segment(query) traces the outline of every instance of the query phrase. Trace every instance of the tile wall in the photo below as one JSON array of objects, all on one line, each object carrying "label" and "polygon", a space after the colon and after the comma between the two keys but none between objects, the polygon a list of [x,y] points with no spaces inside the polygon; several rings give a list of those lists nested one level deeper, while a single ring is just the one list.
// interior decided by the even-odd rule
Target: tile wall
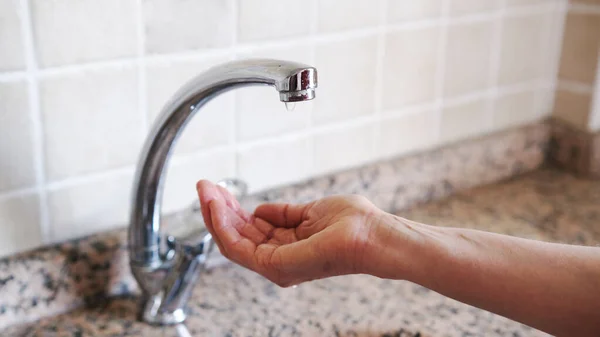
[{"label": "tile wall", "polygon": [[600,130],[600,0],[571,0],[564,27],[564,39],[558,76],[559,80],[556,97],[554,116],[581,130],[594,132]]},{"label": "tile wall", "polygon": [[567,3],[563,0],[425,0],[417,1],[357,0],[0,0],[0,256],[39,246],[126,225],[134,166],[145,135],[162,105],[183,82],[211,66],[228,60],[252,57],[280,58],[314,64],[319,69],[320,85],[317,99],[287,112],[272,88],[251,88],[234,91],[212,101],[189,126],[176,149],[169,170],[164,205],[169,212],[187,206],[195,197],[194,183],[200,178],[217,179],[234,176],[247,180],[253,192],[379,160],[418,151],[542,119],[551,113]]}]

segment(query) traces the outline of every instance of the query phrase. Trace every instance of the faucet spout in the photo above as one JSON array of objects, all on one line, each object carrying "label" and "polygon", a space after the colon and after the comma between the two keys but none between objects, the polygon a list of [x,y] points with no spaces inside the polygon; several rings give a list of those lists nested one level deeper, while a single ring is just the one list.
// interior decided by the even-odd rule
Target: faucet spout
[{"label": "faucet spout", "polygon": [[[146,298],[146,308],[142,318],[148,322],[158,324],[181,323],[185,318],[182,306],[187,300],[191,286],[201,268],[197,264],[204,261],[208,247],[206,240],[202,240],[202,247],[190,247],[185,243],[177,243],[160,232],[161,204],[166,165],[178,138],[191,118],[209,101],[219,95],[235,88],[254,85],[267,85],[275,87],[282,102],[296,102],[314,99],[317,85],[317,73],[315,68],[299,63],[278,60],[258,59],[229,62],[212,68],[201,74],[183,86],[164,107],[147,138],[140,157],[134,182],[128,239],[131,269]],[[177,300],[176,304],[167,302],[172,298]],[[210,234],[204,233],[205,237],[210,239]]]}]

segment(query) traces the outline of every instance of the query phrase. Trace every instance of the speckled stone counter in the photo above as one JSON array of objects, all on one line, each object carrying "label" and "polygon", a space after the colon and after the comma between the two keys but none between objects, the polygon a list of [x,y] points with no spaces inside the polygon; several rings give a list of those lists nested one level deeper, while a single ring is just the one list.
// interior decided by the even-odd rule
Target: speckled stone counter
[{"label": "speckled stone counter", "polygon": [[[23,326],[10,328],[0,333],[4,336],[353,336],[548,336],[538,331],[496,315],[463,304],[409,282],[384,280],[364,275],[347,276],[315,281],[293,288],[281,289],[253,273],[234,265],[229,264],[211,270],[202,277],[191,301],[191,314],[185,326],[163,328],[150,326],[136,321],[137,306],[135,298],[114,298],[90,308],[85,308]],[[411,208],[399,215],[418,221],[445,226],[456,226],[473,228],[535,239],[596,246],[600,239],[600,181],[588,181],[551,169],[546,168],[504,182],[459,193],[447,199]]]}]

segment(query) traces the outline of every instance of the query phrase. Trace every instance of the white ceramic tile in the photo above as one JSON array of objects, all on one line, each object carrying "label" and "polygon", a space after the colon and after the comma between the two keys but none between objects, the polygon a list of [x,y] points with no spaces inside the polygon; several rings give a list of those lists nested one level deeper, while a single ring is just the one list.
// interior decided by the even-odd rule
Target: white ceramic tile
[{"label": "white ceramic tile", "polygon": [[180,0],[176,1],[166,0],[143,0],[143,10],[146,39],[146,51],[150,53],[166,53],[209,48],[229,46],[232,42],[234,25],[233,20],[233,0]]},{"label": "white ceramic tile", "polygon": [[319,31],[326,32],[338,31],[348,29],[355,29],[375,26],[379,23],[381,8],[384,2],[383,0],[374,0],[370,1],[362,0],[318,0],[318,27]]},{"label": "white ceramic tile", "polygon": [[178,158],[172,163],[168,167],[162,204],[165,213],[181,210],[190,206],[192,202],[197,201],[196,182],[202,179],[207,179],[214,182],[227,178],[233,178],[235,175],[235,153],[232,151],[224,151],[190,156],[184,158]]},{"label": "white ceramic tile", "polygon": [[373,160],[375,156],[373,146],[374,129],[373,124],[369,124],[352,127],[340,130],[319,133],[314,136],[314,174],[322,174],[358,166]]},{"label": "white ceramic tile", "polygon": [[10,198],[0,198],[0,257],[7,256],[11,254],[33,248],[42,244],[42,238],[39,211],[39,200],[37,195],[24,195]]},{"label": "white ceramic tile", "polygon": [[0,191],[4,191],[8,190],[33,186],[36,182],[34,165],[34,161],[32,133],[32,123],[30,119],[27,88],[26,82],[16,82],[14,83],[0,83]]},{"label": "white ceramic tile", "polygon": [[239,177],[247,183],[251,193],[263,190],[277,186],[299,181],[308,177],[310,166],[310,154],[309,139],[304,137],[294,139],[281,141],[264,145],[258,145],[240,150],[238,154],[238,163]]},{"label": "white ceramic tile", "polygon": [[505,17],[503,26],[500,62],[499,85],[506,85],[529,81],[539,78],[541,71],[541,64],[540,59],[547,53],[542,49],[544,46],[544,16],[540,14],[524,15],[526,16]]},{"label": "white ceramic tile", "polygon": [[[176,145],[174,152],[178,154],[189,153],[204,148],[227,144],[232,138],[234,126],[233,93],[229,92],[221,95],[208,103],[192,119],[186,127]],[[167,101],[171,99],[177,90],[190,80],[209,68],[213,66],[228,61],[224,58],[205,59],[152,63],[147,64],[147,102],[149,120],[152,125]]]},{"label": "white ceramic tile", "polygon": [[[274,88],[262,86],[242,88],[236,91],[236,108],[238,127],[238,139],[243,141],[282,134],[306,128],[308,124],[310,114],[313,109],[314,102],[322,99],[322,92],[320,83],[317,92],[317,99],[313,101],[296,103],[293,107],[293,111],[287,111],[284,103],[280,102],[278,94]],[[262,48],[256,51],[241,53],[238,58],[270,58],[311,64],[312,45],[300,45],[286,48],[268,49]]]},{"label": "white ceramic tile", "polygon": [[483,90],[489,87],[489,76],[491,64],[493,33],[494,26],[492,21],[486,21],[467,24],[463,24],[453,25],[448,28],[446,59],[444,82],[444,92],[445,96],[455,96],[475,91]]},{"label": "white ceramic tile", "polygon": [[484,12],[490,12],[499,8],[501,4],[501,0],[450,0],[449,11],[450,15],[459,15],[472,14]]},{"label": "white ceramic tile", "polygon": [[546,117],[552,115],[553,109],[554,108],[555,92],[554,88],[541,88],[536,91],[536,114],[541,118]]},{"label": "white ceramic tile", "polygon": [[135,0],[67,0],[59,1],[33,0],[31,4],[35,41],[39,61],[42,66],[50,66],[135,55],[137,42],[136,27]]},{"label": "white ceramic tile", "polygon": [[18,0],[0,0],[0,50],[2,51],[2,55],[0,58],[0,71],[25,69],[25,64],[23,38],[21,27],[21,14],[18,9]]},{"label": "white ceramic tile", "polygon": [[488,131],[488,126],[486,125],[488,118],[487,102],[481,98],[473,101],[467,102],[457,105],[450,106],[443,109],[440,130],[440,139],[442,143],[448,143],[483,134]]},{"label": "white ceramic tile", "polygon": [[380,134],[378,146],[378,150],[383,157],[392,157],[415,152],[428,148],[435,143],[437,133],[435,119],[435,115],[433,111],[423,111],[419,112],[415,112],[391,119],[386,119],[381,121],[379,130]]},{"label": "white ceramic tile", "polygon": [[382,100],[384,109],[391,110],[413,104],[424,103],[433,101],[435,94],[435,85],[437,70],[437,56],[439,52],[439,27],[431,27],[422,29],[404,30],[387,34],[386,38],[383,81]]},{"label": "white ceramic tile", "polygon": [[560,62],[562,55],[563,33],[565,21],[565,12],[556,10],[547,12],[544,16],[543,41],[543,50],[548,50],[541,58],[541,75],[549,81],[554,81],[557,79]]},{"label": "white ceramic tile", "polygon": [[388,6],[387,10],[389,22],[398,22],[416,20],[439,18],[442,12],[442,6],[443,0],[422,0],[418,1],[394,0],[392,1],[388,1]]},{"label": "white ceramic tile", "polygon": [[539,119],[534,108],[534,91],[527,91],[523,92],[507,94],[496,98],[493,119],[493,129],[504,129],[527,124]]},{"label": "white ceramic tile", "polygon": [[239,13],[238,34],[239,41],[247,42],[245,41],[287,37],[308,34],[310,30],[310,23],[313,18],[311,9],[313,0],[300,1],[290,0],[237,0]]},{"label": "white ceramic tile", "polygon": [[143,134],[142,124],[143,116],[138,110],[137,85],[135,67],[105,69],[50,77],[43,79],[40,84],[40,97],[44,123],[44,142],[46,153],[46,168],[48,180],[56,180],[80,174],[108,169],[136,163],[138,158]]},{"label": "white ceramic tile", "polygon": [[376,71],[376,49],[377,41],[375,36],[322,44],[317,46],[315,63],[319,72],[319,86],[317,96],[314,103],[315,107],[314,120],[316,124],[321,124],[343,120],[363,115],[372,114],[374,110]]},{"label": "white ceramic tile", "polygon": [[48,199],[50,226],[50,241],[59,242],[113,229],[126,227],[129,220],[129,211],[131,204],[131,191],[133,183],[133,173],[106,176],[96,180],[48,190]]}]

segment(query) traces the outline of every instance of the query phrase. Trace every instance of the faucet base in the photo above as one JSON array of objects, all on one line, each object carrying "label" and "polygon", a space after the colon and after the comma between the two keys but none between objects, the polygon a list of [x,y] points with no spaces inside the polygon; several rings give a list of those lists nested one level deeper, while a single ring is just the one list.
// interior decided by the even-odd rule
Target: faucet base
[{"label": "faucet base", "polygon": [[161,310],[161,296],[155,295],[148,299],[145,304],[143,310],[142,319],[146,322],[155,325],[172,325],[179,324],[184,322],[187,316],[183,308],[178,308],[173,311],[167,311]]}]

